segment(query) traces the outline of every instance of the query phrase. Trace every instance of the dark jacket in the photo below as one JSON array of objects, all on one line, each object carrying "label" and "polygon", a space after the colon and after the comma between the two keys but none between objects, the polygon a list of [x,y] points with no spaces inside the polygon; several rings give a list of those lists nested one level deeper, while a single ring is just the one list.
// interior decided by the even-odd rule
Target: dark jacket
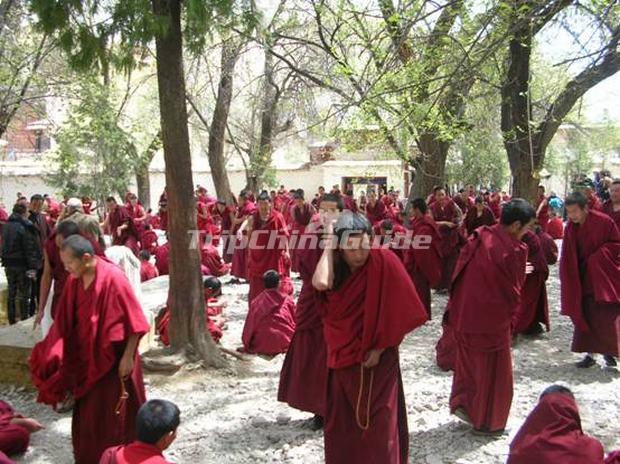
[{"label": "dark jacket", "polygon": [[12,214],[9,218],[8,222],[4,225],[2,233],[3,238],[2,257],[2,265],[5,267],[11,267],[29,269],[41,269],[43,262],[43,255],[39,240],[39,235],[35,226],[28,220],[16,214]]}]

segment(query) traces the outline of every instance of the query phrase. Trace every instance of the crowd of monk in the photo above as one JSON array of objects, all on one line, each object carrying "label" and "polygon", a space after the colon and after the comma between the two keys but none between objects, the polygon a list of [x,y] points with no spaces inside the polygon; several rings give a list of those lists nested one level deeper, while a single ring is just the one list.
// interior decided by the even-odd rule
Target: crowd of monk
[{"label": "crowd of monk", "polygon": [[[196,188],[196,210],[205,297],[205,326],[217,343],[225,326],[221,276],[232,273],[233,282],[249,282],[248,307],[239,352],[271,356],[285,352],[277,399],[312,415],[311,427],[324,430],[326,463],[408,463],[409,438],[398,348],[405,336],[432,318],[432,291],[449,294],[436,351],[438,367],[454,371],[449,406],[451,413],[471,426],[473,433],[493,437],[504,433],[511,407],[513,390],[511,344],[517,334],[537,335],[550,329],[546,285],[550,267],[559,259],[555,239],[563,237],[560,263],[561,311],[575,324],[571,351],[585,354],[576,367],[589,368],[597,364],[596,354],[602,355],[604,367],[615,370],[620,329],[620,181],[614,181],[604,204],[587,183],[566,198],[559,211],[541,186],[535,204],[497,192],[465,187],[452,197],[440,185],[426,198],[402,199],[399,192],[369,190],[357,199],[334,186],[329,193],[322,188],[307,202],[304,190],[243,191],[231,206],[208,195],[205,188]],[[169,246],[155,231],[168,229],[167,191],[163,191],[157,214],[144,210],[134,194],[128,194],[123,205],[108,197],[103,222],[91,214],[92,204],[69,198],[55,213],[47,196],[49,235],[44,244],[44,258],[36,324],[48,305],[54,322],[43,341],[35,346],[30,362],[39,401],[62,411],[73,410],[72,441],[76,463],[166,462],[161,452],[173,442],[181,418],[175,405],[161,400],[146,401],[137,343],[150,327],[127,277],[103,253],[105,233],[111,235],[113,245],[125,246],[140,258],[142,280],[168,274]],[[512,443],[509,463],[603,463],[604,453],[600,443],[582,432],[574,396],[567,388],[555,385],[546,391]],[[0,450],[9,455],[25,451],[29,435],[42,427],[36,420],[22,418],[3,402],[0,406]],[[167,307],[155,321],[161,342],[168,345],[170,312]],[[302,287],[295,302],[291,272],[299,273]],[[424,246],[399,246],[405,234],[419,239]],[[269,244],[273,234],[283,238],[277,247]],[[14,211],[22,211],[24,199],[19,198]],[[617,453],[610,453],[606,462],[617,462]],[[291,240],[315,236],[319,240]],[[47,302],[53,282],[53,300]]]}]

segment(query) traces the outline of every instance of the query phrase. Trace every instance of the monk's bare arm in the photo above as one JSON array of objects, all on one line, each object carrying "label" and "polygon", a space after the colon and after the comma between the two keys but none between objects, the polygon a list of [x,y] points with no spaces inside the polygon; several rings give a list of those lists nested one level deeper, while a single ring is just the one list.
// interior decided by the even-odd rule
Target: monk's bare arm
[{"label": "monk's bare arm", "polygon": [[49,263],[49,259],[48,255],[46,251],[44,251],[44,268],[43,273],[41,279],[39,299],[39,303],[38,312],[34,324],[35,328],[40,323],[43,317],[45,307],[47,303],[48,298],[52,283],[52,272],[51,267]]},{"label": "monk's bare arm", "polygon": [[132,334],[127,340],[126,348],[125,349],[119,365],[119,375],[121,378],[125,378],[129,376],[133,371],[135,355],[139,340],[140,336],[137,334]]},{"label": "monk's bare arm", "polygon": [[[315,289],[319,291],[325,291],[329,290],[333,287],[334,275],[334,271],[333,260],[334,260],[332,247],[326,244],[312,279],[312,283]],[[329,235],[324,240],[333,240],[333,236]]]}]

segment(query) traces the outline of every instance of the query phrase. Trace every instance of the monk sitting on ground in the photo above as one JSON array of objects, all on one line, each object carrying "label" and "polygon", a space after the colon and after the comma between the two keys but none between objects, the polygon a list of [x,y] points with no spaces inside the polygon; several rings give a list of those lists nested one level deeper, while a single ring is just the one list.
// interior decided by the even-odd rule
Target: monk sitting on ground
[{"label": "monk sitting on ground", "polygon": [[274,355],[286,352],[288,348],[295,330],[295,317],[296,307],[293,298],[280,290],[280,275],[274,270],[268,270],[263,276],[264,290],[255,298],[251,301],[250,308],[245,323],[242,335],[243,351],[248,353],[268,355]]},{"label": "monk sitting on ground", "polygon": [[8,459],[7,455],[10,456],[23,453],[28,449],[30,434],[39,431],[44,427],[34,419],[26,418],[16,413],[10,405],[0,399],[0,463],[8,463],[13,462]]},{"label": "monk sitting on ground", "polygon": [[156,266],[150,262],[151,255],[148,250],[142,250],[139,254],[140,266],[141,266],[140,270],[141,282],[144,282],[155,278],[159,276],[158,270]]},{"label": "monk sitting on ground", "polygon": [[[218,344],[223,334],[222,332],[225,325],[225,319],[221,316],[225,303],[219,303],[217,297],[221,296],[221,283],[219,279],[210,275],[203,281],[205,301],[205,324],[214,341]],[[169,327],[171,316],[168,304],[159,318],[156,329],[160,336],[161,341],[165,346],[170,346],[169,333]]]},{"label": "monk sitting on ground", "polygon": [[537,405],[527,418],[510,445],[510,453],[507,464],[561,463],[566,464],[602,464],[604,454],[602,445],[598,440],[585,434],[582,429],[578,408],[571,390],[559,385],[552,385],[543,392]]},{"label": "monk sitting on ground", "polygon": [[142,405],[138,412],[136,421],[137,435],[137,440],[128,445],[109,448],[103,454],[99,464],[169,464],[162,454],[173,442],[177,436],[177,430],[180,423],[180,411],[174,403],[164,400],[156,400],[149,401]]},{"label": "monk sitting on ground", "polygon": [[208,270],[208,274],[214,276],[219,277],[228,274],[230,271],[231,265],[224,262],[217,248],[212,244],[213,237],[209,233],[205,237],[205,242],[201,250],[201,262]]}]

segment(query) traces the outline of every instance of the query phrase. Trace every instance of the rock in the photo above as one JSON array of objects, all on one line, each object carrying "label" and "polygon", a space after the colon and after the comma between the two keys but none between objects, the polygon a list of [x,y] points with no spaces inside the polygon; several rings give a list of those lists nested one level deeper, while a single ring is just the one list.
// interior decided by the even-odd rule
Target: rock
[{"label": "rock", "polygon": [[291,419],[290,415],[289,415],[285,413],[279,413],[276,419],[277,424],[280,425],[285,425],[289,423]]},{"label": "rock", "polygon": [[260,427],[268,425],[270,422],[269,420],[262,416],[254,416],[250,421],[251,425],[254,427]]}]

